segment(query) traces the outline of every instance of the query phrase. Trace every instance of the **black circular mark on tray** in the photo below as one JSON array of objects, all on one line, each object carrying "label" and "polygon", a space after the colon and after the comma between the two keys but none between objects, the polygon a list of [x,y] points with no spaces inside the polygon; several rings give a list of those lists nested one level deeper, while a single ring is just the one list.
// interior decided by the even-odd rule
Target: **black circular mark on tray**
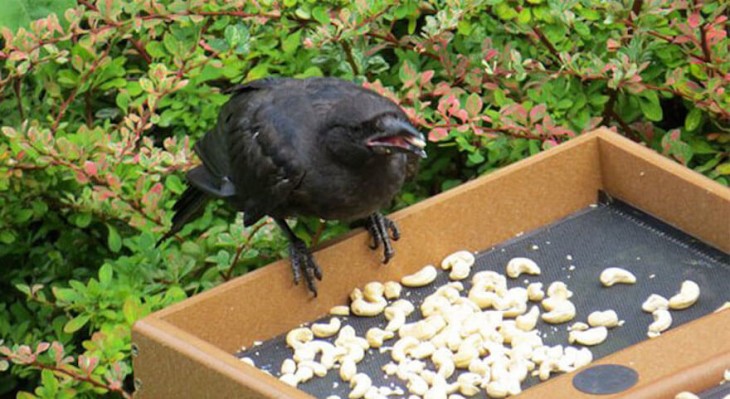
[{"label": "black circular mark on tray", "polygon": [[604,395],[622,392],[630,388],[636,384],[638,380],[638,373],[634,370],[625,366],[608,364],[610,365],[600,365],[588,368],[578,373],[573,379],[573,384],[576,389],[589,394]]}]

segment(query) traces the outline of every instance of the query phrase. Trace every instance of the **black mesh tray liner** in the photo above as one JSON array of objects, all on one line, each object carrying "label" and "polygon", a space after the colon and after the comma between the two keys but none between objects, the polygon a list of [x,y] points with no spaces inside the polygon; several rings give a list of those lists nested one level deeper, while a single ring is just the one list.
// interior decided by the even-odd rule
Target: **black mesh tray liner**
[{"label": "black mesh tray liner", "polygon": [[[522,286],[532,282],[543,282],[545,290],[552,281],[564,281],[574,293],[572,299],[577,309],[577,316],[572,322],[556,326],[538,322],[545,345],[567,345],[567,326],[576,321],[585,321],[591,311],[613,309],[626,324],[610,330],[606,342],[590,348],[597,359],[647,339],[646,332],[653,317],[641,310],[641,304],[653,292],[668,298],[675,294],[684,280],[691,279],[701,287],[700,300],[688,310],[672,311],[673,328],[714,311],[730,298],[730,256],[624,203],[602,196],[601,203],[581,210],[561,220],[510,240],[478,254],[472,271],[493,270],[504,273],[505,266],[512,257],[524,256],[535,260],[543,272],[540,276],[522,276],[516,280],[508,279],[509,287]],[[281,362],[294,354],[287,346],[282,335],[236,354],[252,358],[257,367],[278,376]],[[391,361],[389,352],[381,353],[377,350],[368,350],[364,360],[358,364],[358,372],[366,372],[377,386],[401,386],[406,393],[405,384],[395,376],[387,377],[381,370],[382,366]],[[348,384],[341,381],[337,369],[333,369],[323,378],[315,378],[297,387],[319,399],[334,394],[346,399],[350,390]],[[615,266],[628,269],[637,276],[637,285],[619,284],[605,289],[598,280],[602,269]],[[441,272],[435,282],[429,286],[415,289],[404,288],[402,296],[416,305],[448,281],[447,273]],[[383,327],[388,323],[382,315],[374,318],[342,317],[343,324],[353,325],[360,337],[371,327]],[[540,382],[537,378],[529,377],[522,385],[524,389]],[[406,322],[421,319],[417,309]],[[463,281],[466,293],[471,286],[469,278]],[[434,259],[433,264],[438,265],[442,259]],[[458,372],[448,380],[454,382]],[[386,341],[385,347],[392,345],[392,341]],[[328,315],[318,321],[330,320]]]}]

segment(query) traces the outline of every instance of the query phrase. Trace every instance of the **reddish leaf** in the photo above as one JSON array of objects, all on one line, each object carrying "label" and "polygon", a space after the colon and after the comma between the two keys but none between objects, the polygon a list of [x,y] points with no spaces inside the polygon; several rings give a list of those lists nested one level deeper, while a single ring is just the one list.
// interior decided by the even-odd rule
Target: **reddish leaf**
[{"label": "reddish leaf", "polygon": [[84,167],[86,174],[87,175],[92,177],[97,175],[98,170],[97,169],[97,165],[94,163],[90,161],[86,161],[84,165]]},{"label": "reddish leaf", "polygon": [[689,16],[687,21],[688,21],[689,26],[693,29],[695,29],[699,26],[701,22],[700,13],[699,11],[695,11]]},{"label": "reddish leaf", "polygon": [[546,114],[546,105],[544,104],[538,104],[533,107],[530,111],[529,115],[530,121],[531,123],[535,123],[541,120]]},{"label": "reddish leaf", "polygon": [[437,142],[447,137],[448,135],[448,130],[445,128],[435,128],[430,131],[428,136],[429,140],[433,142]]}]

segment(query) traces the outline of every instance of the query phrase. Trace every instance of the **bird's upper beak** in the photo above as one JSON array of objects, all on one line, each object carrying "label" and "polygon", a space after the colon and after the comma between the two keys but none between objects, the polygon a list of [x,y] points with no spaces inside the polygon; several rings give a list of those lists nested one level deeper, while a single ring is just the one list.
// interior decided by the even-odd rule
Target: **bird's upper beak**
[{"label": "bird's upper beak", "polygon": [[408,152],[412,153],[422,158],[428,157],[425,151],[426,142],[424,136],[408,122],[397,118],[385,117],[381,122],[382,130],[369,138],[366,144],[377,153],[388,154],[393,151]]}]

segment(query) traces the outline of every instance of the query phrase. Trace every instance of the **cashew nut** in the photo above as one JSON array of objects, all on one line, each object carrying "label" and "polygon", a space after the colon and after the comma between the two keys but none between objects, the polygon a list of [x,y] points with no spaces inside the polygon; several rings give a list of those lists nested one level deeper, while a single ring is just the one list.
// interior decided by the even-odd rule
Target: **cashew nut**
[{"label": "cashew nut", "polygon": [[650,338],[655,338],[659,336],[662,332],[666,330],[670,327],[672,323],[672,319],[671,315],[668,310],[664,309],[658,309],[652,313],[654,320],[654,322],[649,325],[647,336]]},{"label": "cashew nut", "polygon": [[685,309],[691,306],[696,303],[699,297],[700,293],[700,287],[694,282],[690,280],[687,280],[682,283],[681,287],[680,292],[669,299],[669,308],[676,310],[680,310]]},{"label": "cashew nut", "polygon": [[604,286],[609,287],[619,283],[626,284],[636,284],[636,278],[634,274],[627,270],[621,268],[615,267],[611,267],[603,270],[600,276],[600,281]]},{"label": "cashew nut", "polygon": [[340,316],[349,316],[350,312],[350,310],[349,306],[343,305],[339,305],[331,308],[329,312],[331,315]]},{"label": "cashew nut", "polygon": [[307,360],[299,363],[299,368],[306,367],[311,369],[316,376],[320,377],[324,377],[327,373],[327,368],[323,364],[316,362],[312,360]]},{"label": "cashew nut", "polygon": [[419,395],[421,396],[425,395],[429,388],[428,384],[424,379],[419,376],[415,374],[408,375],[407,387],[410,392],[415,395]]},{"label": "cashew nut", "polygon": [[370,302],[378,302],[383,297],[384,293],[384,285],[379,282],[371,282],[366,284],[362,291],[364,299]]},{"label": "cashew nut", "polygon": [[400,329],[405,323],[406,317],[406,313],[402,308],[392,307],[387,307],[385,310],[385,316],[389,321],[384,330],[391,331],[396,331]]},{"label": "cashew nut", "polygon": [[349,357],[345,357],[342,361],[339,372],[340,378],[344,381],[351,381],[354,376],[355,376],[357,372],[357,368],[356,363],[353,359]]},{"label": "cashew nut", "polygon": [[387,301],[381,296],[378,301],[374,302],[368,302],[363,298],[359,298],[353,301],[351,305],[352,313],[358,316],[367,317],[371,317],[376,316],[383,312],[383,311],[387,305]]},{"label": "cashew nut", "polygon": [[281,374],[293,374],[296,370],[296,364],[293,359],[287,358],[282,363],[280,369]]},{"label": "cashew nut", "polygon": [[[559,324],[564,323],[571,320],[575,317],[576,313],[576,309],[574,305],[571,301],[567,300],[561,300],[551,304],[552,309],[547,313],[543,313],[541,317],[543,321],[552,324]],[[545,302],[543,300],[543,305]]]},{"label": "cashew nut", "polygon": [[715,313],[722,312],[722,311],[730,309],[730,302],[725,302],[724,304],[719,307],[719,308],[714,311]]},{"label": "cashew nut", "polygon": [[453,268],[456,264],[464,264],[470,267],[475,263],[475,256],[471,252],[467,251],[459,251],[451,254],[444,258],[441,263],[442,270],[449,270]]},{"label": "cashew nut", "polygon": [[538,306],[532,306],[529,312],[519,316],[515,319],[516,327],[524,331],[529,331],[535,329],[540,313]]},{"label": "cashew nut", "polygon": [[547,296],[550,297],[565,299],[569,299],[573,296],[573,292],[569,290],[564,282],[559,281],[555,281],[549,286],[547,292]]},{"label": "cashew nut", "polygon": [[486,391],[490,398],[506,398],[509,392],[506,385],[500,380],[494,380],[488,384],[487,383]]},{"label": "cashew nut", "polygon": [[660,309],[664,309],[665,310],[669,308],[669,301],[661,295],[655,294],[651,294],[647,299],[642,305],[642,308],[645,312],[652,313]]},{"label": "cashew nut", "polygon": [[416,273],[402,277],[400,281],[402,285],[409,287],[422,287],[431,283],[435,280],[437,276],[437,272],[436,268],[432,265],[427,265]]},{"label": "cashew nut", "polygon": [[461,394],[468,396],[473,396],[480,392],[480,387],[482,380],[482,376],[478,374],[470,372],[460,374],[457,379],[458,389]]},{"label": "cashew nut", "polygon": [[472,285],[475,286],[481,284],[483,285],[483,289],[491,291],[501,295],[507,290],[507,284],[506,277],[503,275],[494,271],[488,270],[477,272],[472,278]]},{"label": "cashew nut", "polygon": [[306,367],[299,367],[295,373],[294,376],[299,383],[307,382],[308,381],[314,377],[314,371],[312,368]]},{"label": "cashew nut", "polygon": [[387,299],[392,300],[399,298],[402,292],[402,288],[401,284],[395,281],[387,281],[384,285],[384,294]]},{"label": "cashew nut", "polygon": [[384,341],[390,339],[394,337],[394,332],[392,331],[385,330],[375,327],[369,329],[366,333],[366,338],[371,348],[380,348],[383,344]]},{"label": "cashew nut", "polygon": [[585,330],[576,330],[570,331],[569,336],[569,343],[576,343],[587,346],[592,346],[597,345],[605,341],[608,334],[607,329],[604,325],[599,327],[596,327]]},{"label": "cashew nut", "polygon": [[240,361],[249,365],[256,368],[254,360],[249,357],[243,357],[239,359],[241,360]]},{"label": "cashew nut", "polygon": [[311,326],[311,329],[315,337],[326,338],[332,336],[338,332],[341,326],[341,322],[336,316],[330,319],[329,323],[316,323]]},{"label": "cashew nut", "polygon": [[305,343],[311,341],[314,337],[313,333],[310,329],[305,327],[304,327],[294,329],[287,333],[286,340],[287,345],[292,348],[296,349],[300,347]]},{"label": "cashew nut", "polygon": [[406,353],[415,359],[423,359],[430,356],[434,353],[436,349],[433,343],[429,341],[425,341],[412,348]]},{"label": "cashew nut", "polygon": [[299,381],[297,377],[293,374],[284,374],[279,377],[279,380],[288,385],[295,387],[298,385]]},{"label": "cashew nut", "polygon": [[534,302],[538,302],[544,299],[545,294],[542,288],[544,283],[536,282],[528,285],[527,287],[528,299]]},{"label": "cashew nut", "polygon": [[368,375],[363,373],[357,373],[350,381],[350,386],[352,389],[347,398],[356,399],[363,398],[372,385],[372,381]]},{"label": "cashew nut", "polygon": [[416,338],[411,336],[407,336],[395,342],[391,351],[391,358],[398,363],[402,362],[407,359],[406,352],[411,349],[417,346],[421,342]]},{"label": "cashew nut", "polygon": [[454,281],[462,280],[466,279],[471,272],[471,267],[465,263],[455,263],[452,267],[451,271],[449,275],[450,280],[456,280]]},{"label": "cashew nut", "polygon": [[440,347],[432,354],[431,359],[437,369],[438,374],[442,375],[443,377],[448,378],[452,376],[455,370],[455,365],[452,358],[453,356],[452,352],[448,348]]},{"label": "cashew nut", "polygon": [[511,259],[508,263],[506,267],[506,273],[509,277],[514,279],[519,277],[522,274],[539,275],[541,272],[540,267],[531,259],[523,257],[516,257]]},{"label": "cashew nut", "polygon": [[589,325],[593,327],[597,327],[602,326],[609,328],[615,327],[619,325],[619,319],[617,313],[613,310],[607,310],[605,311],[597,311],[593,312],[588,316],[587,320]]}]

